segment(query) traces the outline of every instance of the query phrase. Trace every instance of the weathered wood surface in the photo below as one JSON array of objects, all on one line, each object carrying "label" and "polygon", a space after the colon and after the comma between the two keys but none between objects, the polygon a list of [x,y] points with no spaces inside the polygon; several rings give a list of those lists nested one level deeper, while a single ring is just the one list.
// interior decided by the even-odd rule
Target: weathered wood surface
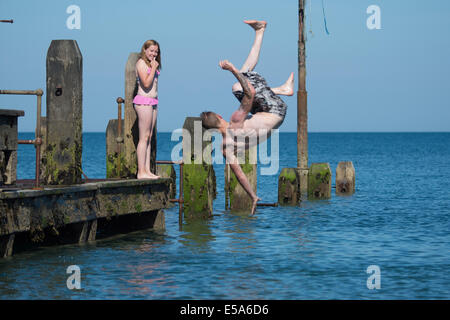
[{"label": "weathered wood surface", "polygon": [[278,183],[278,203],[281,205],[289,205],[294,206],[299,204],[301,196],[300,189],[300,177],[297,168],[283,168],[279,176]]},{"label": "weathered wood surface", "polygon": [[0,109],[0,184],[13,184],[16,182],[17,174],[17,160],[18,138],[18,116],[24,116],[24,111],[20,110],[16,110]]},{"label": "weathered wood surface", "polygon": [[15,234],[28,233],[31,241],[36,243],[45,242],[49,236],[49,232],[54,236],[67,227],[71,225],[71,241],[82,242],[95,239],[95,235],[97,228],[97,221],[108,221],[122,216],[139,215],[153,215],[152,220],[155,224],[153,228],[160,228],[164,226],[164,220],[160,217],[162,209],[169,207],[169,179],[147,180],[134,180],[108,181],[66,187],[48,188],[41,190],[0,191],[0,238]]},{"label": "weathered wood surface", "polygon": [[216,186],[215,173],[212,164],[211,155],[212,151],[211,142],[211,137],[207,137],[203,142],[204,129],[201,124],[201,119],[198,117],[187,117],[183,126],[183,160],[184,164],[183,173],[183,198],[184,196],[183,209],[185,218],[189,219],[194,218],[207,218],[211,216],[213,208],[213,200],[216,195]]},{"label": "weathered wood surface", "polygon": [[[225,207],[235,211],[251,211],[253,203],[252,199],[238,181],[234,173],[231,169],[230,165],[226,164],[225,167],[225,200],[226,202]],[[251,153],[256,156],[257,148],[256,146],[249,149],[245,150],[245,158],[241,160],[242,164],[240,164],[243,172],[247,178],[250,185],[254,192],[257,193],[257,172],[256,157],[252,157]]]},{"label": "weathered wood surface", "polygon": [[308,122],[307,101],[306,78],[306,48],[305,25],[306,20],[305,9],[305,0],[299,0],[298,23],[298,80],[297,103],[297,165],[300,177],[300,191],[302,197],[306,197],[308,190],[307,175],[308,177]]},{"label": "weathered wood surface", "polygon": [[[122,131],[119,135],[118,128],[118,120],[114,119],[109,121],[106,132],[106,178],[125,178],[128,176],[126,168],[125,151],[123,140],[123,125],[124,121],[122,119]],[[118,141],[118,138],[122,138],[122,139]]]},{"label": "weathered wood surface", "polygon": [[156,174],[162,178],[169,178],[171,182],[170,181],[169,190],[170,190],[169,195],[169,199],[173,199],[177,198],[177,187],[176,182],[177,184],[176,176],[176,172],[174,166],[171,164],[157,164],[157,167]]},{"label": "weathered wood surface", "polygon": [[46,134],[43,146],[42,170],[43,182],[48,185],[68,185],[81,183],[82,153],[82,109],[83,75],[82,55],[76,40],[53,40],[48,50],[46,63],[47,79],[46,97],[47,101],[46,114]]},{"label": "weathered wood surface", "polygon": [[351,161],[343,161],[338,164],[336,171],[336,195],[352,195],[355,191],[355,169]]},{"label": "weathered wood surface", "polygon": [[330,167],[328,163],[312,163],[309,169],[308,178],[308,199],[327,199],[331,198],[331,171]]}]

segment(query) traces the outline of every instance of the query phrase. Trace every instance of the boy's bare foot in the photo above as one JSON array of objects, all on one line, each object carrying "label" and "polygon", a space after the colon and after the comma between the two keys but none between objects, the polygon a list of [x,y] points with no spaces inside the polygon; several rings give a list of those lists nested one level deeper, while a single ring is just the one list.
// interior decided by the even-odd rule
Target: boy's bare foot
[{"label": "boy's bare foot", "polygon": [[251,213],[251,215],[254,215],[256,209],[257,203],[257,202],[261,200],[261,199],[257,197],[257,198],[253,200],[252,208]]},{"label": "boy's bare foot", "polygon": [[265,29],[267,24],[267,22],[266,21],[250,20],[244,20],[244,24],[245,23],[249,25],[256,31],[261,29]]},{"label": "boy's bare foot", "polygon": [[294,93],[294,73],[292,72],[288,79],[279,89],[281,92],[281,94],[288,96],[292,96]]}]

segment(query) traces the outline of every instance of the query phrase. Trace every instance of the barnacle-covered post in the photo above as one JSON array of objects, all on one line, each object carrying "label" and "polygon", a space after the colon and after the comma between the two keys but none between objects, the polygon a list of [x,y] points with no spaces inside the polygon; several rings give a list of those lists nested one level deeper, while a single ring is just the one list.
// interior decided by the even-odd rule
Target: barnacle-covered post
[{"label": "barnacle-covered post", "polygon": [[82,167],[82,75],[83,69],[81,52],[75,40],[53,40],[48,50],[46,64],[47,73],[46,96],[47,101],[44,143],[42,153],[42,164],[41,171],[44,184],[53,185],[68,185],[81,183]]},{"label": "barnacle-covered post", "polygon": [[211,146],[212,136],[205,134],[205,142],[204,137],[205,130],[199,117],[187,117],[183,126],[183,156],[184,168],[182,180],[184,188],[183,193],[184,198],[183,207],[184,215],[186,219],[199,218],[210,218],[213,208],[213,200],[216,195],[216,185],[215,174],[212,163],[212,148]]}]

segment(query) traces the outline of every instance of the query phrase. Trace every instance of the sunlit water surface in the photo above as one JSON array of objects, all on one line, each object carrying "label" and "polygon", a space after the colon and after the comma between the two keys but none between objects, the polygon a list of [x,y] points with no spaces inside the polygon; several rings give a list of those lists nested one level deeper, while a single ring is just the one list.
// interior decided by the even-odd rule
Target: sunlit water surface
[{"label": "sunlit water surface", "polygon": [[[450,133],[310,133],[309,138],[309,162],[329,162],[334,176],[338,161],[352,160],[356,170],[356,193],[349,197],[339,197],[334,194],[330,200],[302,202],[298,207],[259,207],[255,217],[224,210],[224,165],[215,165],[218,194],[214,204],[214,216],[211,220],[185,223],[179,231],[177,206],[165,211],[167,230],[159,232],[146,230],[97,241],[91,244],[50,247],[19,253],[10,258],[0,260],[0,299],[446,299],[450,298],[450,187]],[[276,175],[258,177],[258,195],[266,202],[276,202],[278,175],[282,167],[296,167],[296,133],[280,133],[279,169]],[[104,178],[106,174],[105,155],[105,135],[101,133],[84,133],[83,169],[89,178]],[[34,150],[32,146],[19,145],[19,179],[34,178]],[[169,133],[159,133],[157,159],[169,161],[172,149],[180,141],[171,141]],[[65,284],[69,275],[65,272],[70,265],[78,265],[81,270],[81,290],[69,290]],[[367,284],[369,265],[378,265],[381,272],[381,289],[368,290]],[[22,133],[20,139],[32,139],[34,134]]]}]

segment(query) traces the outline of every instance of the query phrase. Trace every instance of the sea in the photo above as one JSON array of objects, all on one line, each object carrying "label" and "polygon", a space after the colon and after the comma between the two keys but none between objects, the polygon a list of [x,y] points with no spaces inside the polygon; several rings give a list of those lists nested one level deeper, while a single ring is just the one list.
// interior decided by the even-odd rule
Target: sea
[{"label": "sea", "polygon": [[[180,231],[178,223],[178,205],[165,210],[166,229],[162,231],[143,230],[96,241],[88,244],[46,247],[20,252],[0,261],[0,300],[17,299],[120,299],[134,300],[155,299],[161,300],[184,299],[294,300],[313,299],[450,299],[450,133],[309,133],[309,163],[329,163],[335,184],[336,167],[340,161],[352,161],[356,172],[356,192],[350,196],[337,196],[333,188],[331,200],[301,201],[297,207],[259,207],[254,216],[225,210],[224,181],[224,164],[214,163],[217,185],[212,219],[192,222],[184,221]],[[278,175],[283,167],[297,167],[297,152],[296,133],[279,133],[279,146],[270,144],[268,152],[275,154],[270,163],[259,163],[257,193],[265,203],[277,202]],[[83,171],[90,178],[106,178],[105,133],[83,133]],[[34,179],[34,146],[20,144],[18,154],[18,179]],[[180,139],[172,139],[172,133],[157,133],[157,160],[171,160],[173,151]],[[68,286],[74,265],[79,272],[79,289]],[[19,139],[34,139],[34,133],[19,133]],[[272,174],[261,174],[271,165],[278,171]]]}]

